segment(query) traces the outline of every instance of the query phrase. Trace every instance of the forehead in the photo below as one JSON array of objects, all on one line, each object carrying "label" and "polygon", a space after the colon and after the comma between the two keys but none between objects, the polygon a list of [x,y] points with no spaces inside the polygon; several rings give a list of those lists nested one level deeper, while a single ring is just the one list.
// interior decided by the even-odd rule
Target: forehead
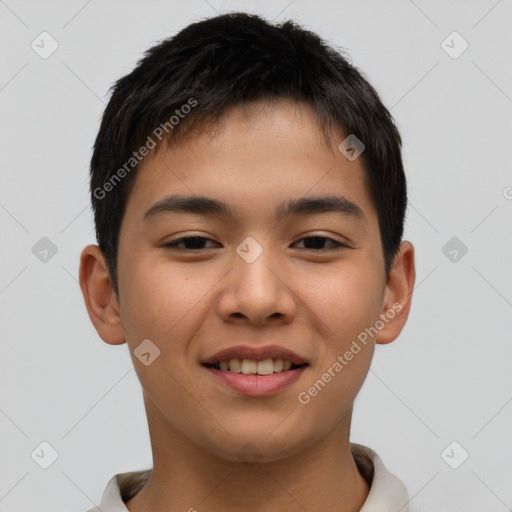
[{"label": "forehead", "polygon": [[244,106],[229,107],[213,127],[183,139],[178,146],[168,148],[164,145],[144,159],[139,168],[125,213],[135,222],[142,223],[152,216],[151,210],[165,209],[164,202],[171,196],[177,197],[196,196],[215,199],[217,204],[210,207],[217,210],[221,201],[226,204],[220,208],[231,218],[246,216],[261,218],[265,211],[274,218],[293,208],[291,204],[302,198],[303,210],[314,208],[313,204],[305,205],[304,197],[330,197],[339,210],[352,211],[359,220],[367,221],[376,215],[367,187],[367,178],[362,157],[351,161],[336,148],[346,136],[341,130],[333,130],[331,134],[332,146],[328,147],[314,111],[309,105],[288,100],[269,102],[253,102]]}]

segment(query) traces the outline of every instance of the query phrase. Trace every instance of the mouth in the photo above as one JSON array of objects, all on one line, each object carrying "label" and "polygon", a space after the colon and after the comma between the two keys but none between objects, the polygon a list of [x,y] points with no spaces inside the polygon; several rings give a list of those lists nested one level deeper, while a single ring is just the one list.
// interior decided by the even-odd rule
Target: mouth
[{"label": "mouth", "polygon": [[260,346],[257,347],[245,345],[238,345],[221,350],[214,354],[210,357],[202,361],[203,365],[209,368],[236,373],[241,373],[247,375],[258,375],[265,376],[297,369],[309,365],[307,361],[294,352],[278,345]]},{"label": "mouth", "polygon": [[[220,383],[223,388],[228,388],[240,395],[259,397],[275,395],[289,387],[299,379],[303,372],[307,371],[308,363],[295,365],[288,361],[280,362],[272,359],[259,361],[231,359],[229,360],[227,369],[221,369],[221,363],[224,368],[226,361],[224,360],[218,363],[211,363],[202,365],[205,369],[213,378],[215,382]],[[282,364],[282,369],[271,373],[266,373],[270,371],[270,362],[277,365],[278,369]],[[262,371],[258,366],[262,364],[265,365]]]},{"label": "mouth", "polygon": [[302,374],[307,370],[309,363],[304,359],[291,350],[277,345],[258,346],[244,345],[238,345],[221,350],[200,363],[215,381],[224,388],[228,388],[240,395],[257,396],[263,396],[274,395],[286,389],[299,379]]},{"label": "mouth", "polygon": [[202,363],[205,367],[239,374],[250,375],[268,376],[276,373],[280,373],[305,367],[310,365],[307,363],[295,364],[289,360],[284,360],[281,358],[269,358],[259,361],[251,359],[246,359],[232,358],[219,361],[215,363]]},{"label": "mouth", "polygon": [[264,396],[276,394],[290,386],[299,379],[303,372],[309,367],[309,363],[295,353],[290,350],[275,345],[264,347],[238,346],[222,350],[200,363],[216,381],[242,395],[259,396]]}]

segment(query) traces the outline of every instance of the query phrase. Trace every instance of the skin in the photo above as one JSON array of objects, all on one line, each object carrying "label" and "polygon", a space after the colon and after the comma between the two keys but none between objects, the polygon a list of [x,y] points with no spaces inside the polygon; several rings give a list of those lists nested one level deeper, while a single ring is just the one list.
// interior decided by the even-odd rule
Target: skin
[{"label": "skin", "polygon": [[[366,186],[362,157],[350,162],[336,147],[347,135],[333,132],[333,147],[327,147],[311,107],[281,99],[275,103],[257,102],[227,110],[213,132],[202,132],[171,149],[163,147],[143,160],[121,225],[118,262],[119,298],[114,294],[104,257],[96,245],[86,246],[81,253],[80,282],[88,313],[100,337],[108,344],[128,343],[134,366],[142,386],[153,451],[153,471],[149,482],[126,505],[131,512],[155,510],[262,511],[360,510],[370,490],[351,456],[349,441],[353,402],[368,373],[375,345],[392,342],[400,333],[408,317],[415,278],[414,249],[410,242],[402,242],[391,272],[386,281],[377,214]],[[199,363],[219,350],[238,344],[261,345],[277,344],[293,350],[310,364],[299,380],[277,394],[263,397],[242,396],[214,379]],[[276,222],[273,209],[285,199],[334,193],[343,195],[361,207],[367,221],[332,213],[290,217]],[[200,194],[225,200],[236,210],[236,218],[209,217],[188,213],[167,213],[144,223],[144,212],[163,196],[174,194]],[[402,308],[307,405],[299,403],[298,394],[309,389],[363,331],[398,303]],[[149,338],[162,351],[148,367],[132,354],[141,341]],[[254,262],[248,263],[234,251],[247,236],[252,236],[264,250]],[[162,246],[183,236],[207,236],[202,252]],[[240,460],[239,451],[249,441],[257,448],[259,459],[251,465]],[[304,236],[324,236],[348,245],[337,249],[328,240],[323,247],[305,245]]]}]

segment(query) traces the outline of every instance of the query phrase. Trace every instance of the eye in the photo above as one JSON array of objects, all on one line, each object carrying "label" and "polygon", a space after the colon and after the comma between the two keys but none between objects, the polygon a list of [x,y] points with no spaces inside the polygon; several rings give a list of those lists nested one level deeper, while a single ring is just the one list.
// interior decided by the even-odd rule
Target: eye
[{"label": "eye", "polygon": [[[163,247],[172,248],[177,248],[185,250],[198,251],[210,248],[208,247],[204,247],[204,243],[209,241],[210,242],[217,243],[206,237],[196,236],[191,237],[183,237],[167,243],[163,245]],[[343,247],[349,248],[348,246],[342,243],[327,237],[319,236],[309,236],[301,239],[297,242],[306,241],[306,247],[303,249],[317,251],[325,251]],[[330,243],[332,247],[324,247],[326,242]],[[180,247],[183,243],[186,247]]]},{"label": "eye", "polygon": [[177,248],[182,243],[189,246],[184,248],[186,250],[199,250],[204,249],[203,245],[204,241],[208,241],[212,242],[214,241],[210,239],[205,237],[196,236],[191,237],[186,237],[180,238],[171,242],[164,244],[163,247],[173,248]]},{"label": "eye", "polygon": [[[296,243],[303,241],[307,241],[306,245],[309,245],[309,247],[304,247],[305,249],[310,250],[317,250],[324,251],[341,247],[349,247],[342,243],[327,237],[319,236],[308,236],[310,237],[305,237],[301,239]],[[326,242],[330,242],[333,247],[329,248],[330,247],[324,248],[323,246]]]}]

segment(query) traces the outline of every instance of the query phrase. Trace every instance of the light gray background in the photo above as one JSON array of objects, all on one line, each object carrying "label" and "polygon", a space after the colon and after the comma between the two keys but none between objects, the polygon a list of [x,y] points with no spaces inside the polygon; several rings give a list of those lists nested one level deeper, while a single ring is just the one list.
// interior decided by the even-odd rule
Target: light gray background
[{"label": "light gray background", "polygon": [[[221,12],[240,10],[261,13],[272,19],[294,18],[348,51],[352,59],[374,85],[395,118],[402,134],[410,198],[405,237],[416,247],[417,280],[409,322],[395,343],[377,347],[373,366],[356,403],[351,440],[372,447],[409,489],[411,511],[503,511],[512,509],[512,389],[510,368],[512,357],[512,174],[511,170],[512,100],[512,0],[444,1],[409,0],[379,1],[278,0],[261,2],[198,0],[184,2],[83,0],[43,2],[0,0],[0,120],[1,159],[0,218],[1,228],[0,305],[2,342],[0,404],[0,510],[83,511],[98,503],[107,481],[117,472],[149,468],[152,460],[141,391],[126,345],[110,346],[101,341],[89,320],[77,280],[80,250],[95,240],[88,193],[88,167],[91,149],[112,82],[132,69],[144,50],[191,22]],[[48,59],[42,59],[30,46],[42,31],[48,31],[60,46]],[[470,454],[458,469],[450,468],[440,454],[454,440]],[[46,471],[30,455],[45,440],[57,450],[59,457]],[[440,45],[455,30],[469,43],[469,48],[455,60]],[[58,252],[44,264],[32,253],[33,246],[44,236],[56,245]],[[453,263],[441,249],[454,236],[464,243],[469,252]],[[461,456],[459,448],[449,453],[452,462]],[[461,42],[447,40],[455,52]]]}]

